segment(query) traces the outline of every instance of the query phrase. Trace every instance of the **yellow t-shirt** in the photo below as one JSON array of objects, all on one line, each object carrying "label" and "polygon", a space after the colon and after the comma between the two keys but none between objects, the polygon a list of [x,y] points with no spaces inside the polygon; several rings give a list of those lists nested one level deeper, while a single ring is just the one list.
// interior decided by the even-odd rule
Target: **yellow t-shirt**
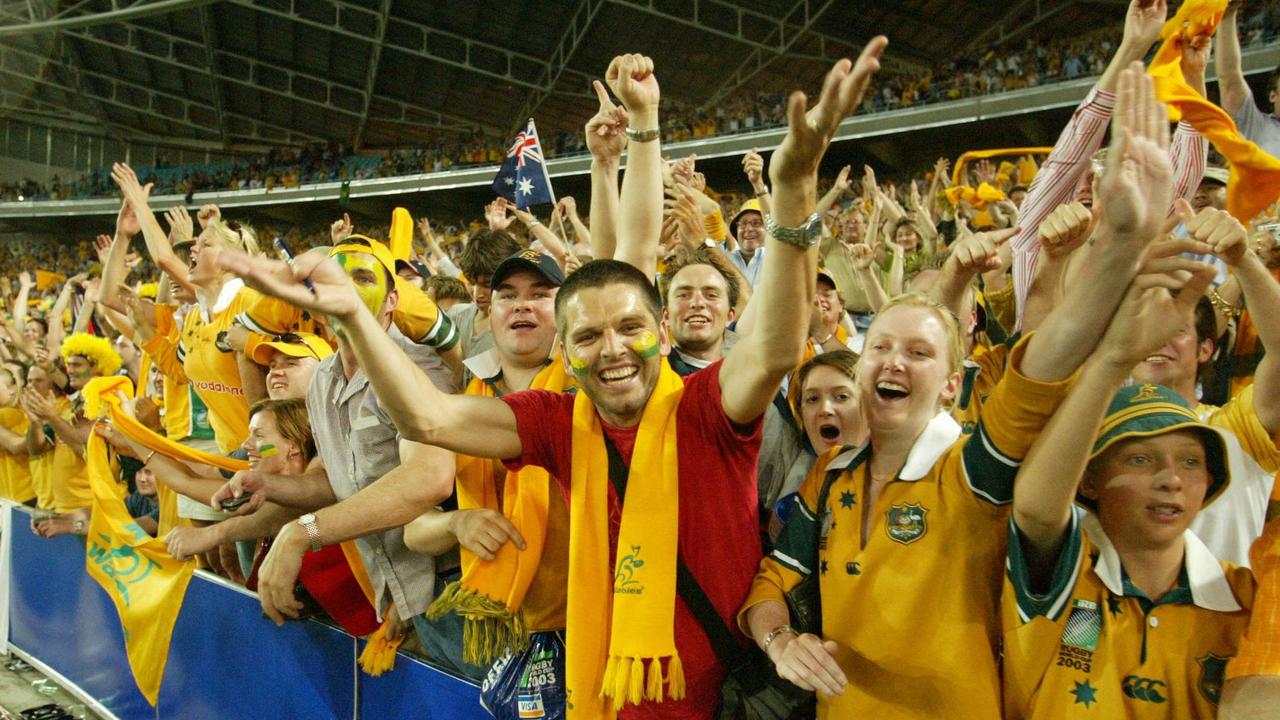
[{"label": "yellow t-shirt", "polygon": [[[180,333],[174,318],[178,307],[161,305],[156,307],[157,321],[156,333],[143,347],[147,358],[162,375],[162,394],[163,424],[166,437],[176,441],[188,439],[212,440],[216,437],[209,421],[209,411],[203,400],[198,396],[186,376],[185,369],[179,359]],[[188,312],[195,311],[189,306]]]},{"label": "yellow t-shirt", "polygon": [[[45,454],[49,459],[49,472],[52,489],[53,509],[58,513],[64,513],[91,506],[93,496],[90,488],[86,465],[71,447],[65,443],[54,433],[54,451]],[[59,413],[64,420],[75,423],[76,413],[71,401],[66,398],[58,398],[57,405]]]},{"label": "yellow t-shirt", "polygon": [[1246,386],[1226,404],[1220,407],[1202,404],[1197,404],[1196,413],[1207,424],[1229,430],[1239,441],[1244,450],[1268,473],[1275,473],[1280,470],[1280,452],[1271,435],[1262,424],[1256,413],[1254,405],[1254,387],[1251,383]]},{"label": "yellow t-shirt", "polygon": [[[770,557],[763,559],[738,620],[745,630],[745,611],[762,601],[779,600],[808,574],[818,572],[823,608],[823,637],[838,644],[837,660],[851,682],[842,696],[818,698],[819,718],[941,718],[985,720],[1000,717],[999,634],[999,595],[1005,556],[1005,524],[1019,463],[1065,395],[1072,381],[1039,384],[1018,372],[1025,341],[1013,349],[1008,370],[990,397],[974,432],[966,435],[948,413],[939,411],[916,441],[898,478],[884,487],[869,515],[866,546],[861,543],[866,464],[871,448],[834,450],[819,459],[800,490],[798,502]],[[824,507],[817,510],[821,486],[829,478],[832,482]]]},{"label": "yellow t-shirt", "polygon": [[[25,503],[36,497],[29,466],[27,454],[10,454],[0,450],[0,489],[5,497],[16,502]],[[21,409],[13,407],[0,408],[0,426],[20,436],[25,436],[29,425],[28,417]]]},{"label": "yellow t-shirt", "polygon": [[208,410],[209,423],[220,451],[227,454],[240,446],[248,435],[248,406],[241,383],[236,355],[225,346],[218,338],[229,329],[234,318],[248,307],[258,296],[256,292],[244,287],[242,281],[232,280],[227,283],[211,306],[208,316],[202,308],[193,307],[185,315],[177,352],[186,376],[199,399],[203,401]]},{"label": "yellow t-shirt", "polygon": [[1008,568],[1002,600],[1006,719],[1049,720],[1084,717],[1109,718],[1216,718],[1227,662],[1236,654],[1240,637],[1248,623],[1255,587],[1249,570],[1220,561],[1188,530],[1183,570],[1174,588],[1153,602],[1129,581],[1115,548],[1095,520],[1076,507],[1073,512],[1071,527],[1048,588],[1040,595],[1032,589],[1016,528],[1010,521],[1008,532]]}]

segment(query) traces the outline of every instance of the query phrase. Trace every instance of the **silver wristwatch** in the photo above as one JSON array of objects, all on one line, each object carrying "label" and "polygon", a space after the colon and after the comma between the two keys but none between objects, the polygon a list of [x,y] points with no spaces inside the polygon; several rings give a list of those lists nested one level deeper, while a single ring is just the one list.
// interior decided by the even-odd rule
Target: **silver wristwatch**
[{"label": "silver wristwatch", "polygon": [[821,237],[822,225],[821,215],[815,212],[802,224],[796,227],[784,227],[777,224],[772,213],[765,216],[765,228],[768,234],[772,236],[778,241],[801,248],[809,248],[816,244]]},{"label": "silver wristwatch", "polygon": [[310,544],[311,551],[318,552],[323,547],[320,541],[320,536],[316,522],[316,516],[312,513],[306,513],[298,518],[297,523],[303,527],[307,534]]},{"label": "silver wristwatch", "polygon": [[660,134],[660,129],[656,128],[644,131],[640,131],[630,127],[624,128],[624,133],[629,140],[633,142],[640,143],[650,142],[659,138]]}]

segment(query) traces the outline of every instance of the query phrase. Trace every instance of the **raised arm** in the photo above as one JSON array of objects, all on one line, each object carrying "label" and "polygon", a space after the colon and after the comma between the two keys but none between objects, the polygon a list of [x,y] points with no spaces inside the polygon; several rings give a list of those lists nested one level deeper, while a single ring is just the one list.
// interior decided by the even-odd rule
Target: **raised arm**
[{"label": "raised arm", "polygon": [[600,104],[598,112],[588,122],[585,128],[586,143],[592,156],[591,173],[591,196],[589,216],[592,253],[595,258],[614,258],[617,251],[617,230],[619,195],[618,175],[621,156],[626,144],[625,130],[628,126],[629,118],[627,111],[614,104],[600,81],[592,81]]},{"label": "raised arm", "polygon": [[[662,223],[664,161],[661,156],[661,143],[657,133],[650,139],[642,141],[632,140],[628,147],[627,166],[622,183],[617,225],[618,241],[615,259],[626,262],[651,277],[655,271]],[[629,128],[644,135],[659,128],[659,106],[660,92],[651,59],[643,55],[632,54],[615,57],[607,70],[606,79],[611,89],[627,108]]]},{"label": "raised arm", "polygon": [[1280,287],[1262,261],[1249,246],[1247,229],[1226,211],[1206,208],[1187,223],[1187,231],[1194,239],[1210,245],[1214,254],[1227,263],[1242,292],[1252,320],[1257,330],[1259,342],[1265,353],[1254,374],[1254,409],[1262,425],[1274,437],[1280,437]]},{"label": "raised arm", "polygon": [[846,165],[840,171],[831,188],[818,201],[814,211],[825,217],[826,213],[841,200],[851,187],[850,175],[852,166]]},{"label": "raised arm", "polygon": [[574,198],[567,196],[560,199],[556,211],[560,213],[563,220],[567,220],[574,230],[576,242],[583,243],[594,250],[591,233],[588,227],[583,222],[579,214]]},{"label": "raised arm", "polygon": [[1122,41],[1094,89],[1078,106],[1033,180],[1019,213],[1019,221],[1022,231],[1013,239],[1015,292],[1018,309],[1018,328],[1022,328],[1027,296],[1036,271],[1039,256],[1038,229],[1045,217],[1058,206],[1071,200],[1079,184],[1086,175],[1090,157],[1101,145],[1110,116],[1121,72],[1132,63],[1141,61],[1158,37],[1167,15],[1167,3],[1163,0],[1130,0],[1125,22]]},{"label": "raised arm", "polygon": [[1122,72],[1112,124],[1112,142],[1107,154],[1107,165],[1099,187],[1099,221],[1089,248],[1084,274],[1088,281],[1069,286],[1063,303],[1049,315],[1037,333],[1032,336],[1023,359],[1022,370],[1029,379],[1052,382],[1070,376],[1094,350],[1132,278],[1136,275],[1145,246],[1161,234],[1172,199],[1172,168],[1168,154],[1169,131],[1164,107],[1155,98],[1154,86],[1139,62]]},{"label": "raised arm", "polygon": [[[168,237],[161,228],[157,219],[148,202],[152,185],[142,185],[133,170],[126,164],[116,163],[112,169],[112,178],[121,189],[127,203],[132,207],[145,241],[148,252],[156,266],[180,284],[188,287],[194,291],[194,287],[190,285],[187,266],[174,254]],[[183,208],[182,212],[173,215],[174,221],[186,215],[185,224],[174,228],[175,233],[185,231],[189,237],[191,230],[190,217]]]},{"label": "raised arm", "polygon": [[1228,114],[1235,117],[1250,94],[1242,69],[1241,50],[1238,34],[1238,11],[1243,3],[1231,3],[1227,8],[1218,27],[1216,64],[1221,106]]},{"label": "raised arm", "polygon": [[528,230],[533,237],[542,243],[548,254],[552,256],[561,267],[563,267],[567,256],[566,242],[546,225],[539,221],[533,213],[525,210],[520,210],[509,204],[508,209]]},{"label": "raised arm", "polygon": [[1016,233],[1017,227],[1000,230],[969,234],[955,244],[943,266],[938,280],[930,292],[933,297],[950,310],[958,318],[966,318],[970,309],[963,306],[966,292],[977,275],[999,269],[1001,265],[1000,248]]},{"label": "raised arm", "polygon": [[[261,257],[253,257],[226,249],[219,256],[220,266],[244,278],[249,286],[310,311],[334,317],[337,330],[354,351],[381,404],[405,438],[474,456],[503,459],[521,456],[522,450],[513,411],[500,399],[448,394],[439,391],[420,368],[399,348],[360,300],[350,279],[334,260],[318,253],[301,253],[291,265]],[[314,293],[302,282],[310,278]]]},{"label": "raised arm", "polygon": [[30,292],[33,285],[32,276],[25,270],[19,273],[19,290],[13,304],[13,326],[16,331],[12,336],[16,343],[20,337],[25,340],[23,336],[27,317]]},{"label": "raised arm", "polygon": [[[766,257],[761,282],[764,301],[759,303],[759,324],[769,332],[755,332],[740,341],[729,353],[721,366],[719,377],[724,412],[733,422],[744,423],[757,419],[771,403],[784,376],[798,364],[806,343],[807,314],[814,303],[817,265],[817,247],[782,243],[771,233],[766,236]],[[841,59],[827,75],[818,103],[806,113],[804,93],[795,92],[788,99],[789,133],[769,161],[773,195],[772,221],[782,228],[800,227],[815,216],[817,172],[821,160],[840,122],[857,107],[872,75],[879,69],[879,58],[888,42],[882,35],[870,40],[855,64]]]},{"label": "raised arm", "polygon": [[47,317],[47,332],[45,340],[45,345],[49,353],[56,355],[60,350],[62,342],[66,335],[66,329],[63,319],[70,304],[71,297],[75,287],[87,277],[84,272],[70,277],[64,284]]},{"label": "raised arm", "polygon": [[743,157],[742,164],[744,172],[760,205],[762,214],[769,215],[772,211],[773,198],[768,187],[764,181],[764,158],[755,147]]},{"label": "raised arm", "polygon": [[867,298],[869,308],[873,312],[877,312],[890,299],[879,279],[874,263],[874,251],[868,244],[860,243],[850,246],[842,244],[843,249],[849,256],[853,268]]}]

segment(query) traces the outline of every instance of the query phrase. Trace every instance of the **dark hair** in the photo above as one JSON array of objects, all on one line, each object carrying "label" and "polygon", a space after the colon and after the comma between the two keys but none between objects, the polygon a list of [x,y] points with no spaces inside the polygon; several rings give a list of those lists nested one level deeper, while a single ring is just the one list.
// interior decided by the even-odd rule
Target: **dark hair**
[{"label": "dark hair", "polygon": [[673,257],[667,261],[666,266],[660,280],[660,290],[663,301],[669,304],[670,285],[674,277],[684,268],[695,265],[708,265],[715,269],[724,279],[727,286],[729,307],[733,308],[737,306],[740,295],[740,286],[737,274],[728,265],[719,251],[703,246],[698,246],[693,248],[679,247]]},{"label": "dark hair", "polygon": [[[1201,296],[1197,301],[1194,311],[1194,326],[1196,337],[1197,353],[1200,344],[1207,340],[1211,342],[1216,350],[1219,338],[1217,330],[1217,324],[1216,313],[1211,302],[1208,297]],[[1212,352],[1210,358],[1206,363],[1198,363],[1197,372],[1197,382],[1207,385],[1213,377],[1214,362]]]},{"label": "dark hair", "polygon": [[469,302],[471,298],[464,283],[455,278],[440,276],[434,276],[426,280],[424,284],[424,290],[431,299],[437,303],[442,300],[451,299],[461,302]]},{"label": "dark hair", "polygon": [[598,288],[613,284],[630,285],[639,291],[656,323],[661,323],[662,311],[661,299],[655,285],[640,271],[631,265],[623,262],[611,259],[597,259],[584,264],[576,271],[568,276],[556,295],[555,302],[555,317],[558,331],[563,339],[567,332],[564,308],[572,297],[583,289]]},{"label": "dark hair", "polygon": [[501,262],[522,249],[512,235],[505,231],[482,229],[471,234],[464,246],[459,259],[459,265],[470,284],[475,284],[480,277],[493,274]]}]

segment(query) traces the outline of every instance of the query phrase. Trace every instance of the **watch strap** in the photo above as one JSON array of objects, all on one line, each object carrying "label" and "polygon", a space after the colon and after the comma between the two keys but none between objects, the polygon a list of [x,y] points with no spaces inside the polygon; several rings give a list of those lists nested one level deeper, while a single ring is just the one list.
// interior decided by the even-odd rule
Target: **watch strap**
[{"label": "watch strap", "polygon": [[298,522],[304,529],[307,534],[311,551],[316,552],[320,551],[323,547],[320,541],[320,536],[316,522],[316,516],[312,513],[307,513],[299,518]]}]

